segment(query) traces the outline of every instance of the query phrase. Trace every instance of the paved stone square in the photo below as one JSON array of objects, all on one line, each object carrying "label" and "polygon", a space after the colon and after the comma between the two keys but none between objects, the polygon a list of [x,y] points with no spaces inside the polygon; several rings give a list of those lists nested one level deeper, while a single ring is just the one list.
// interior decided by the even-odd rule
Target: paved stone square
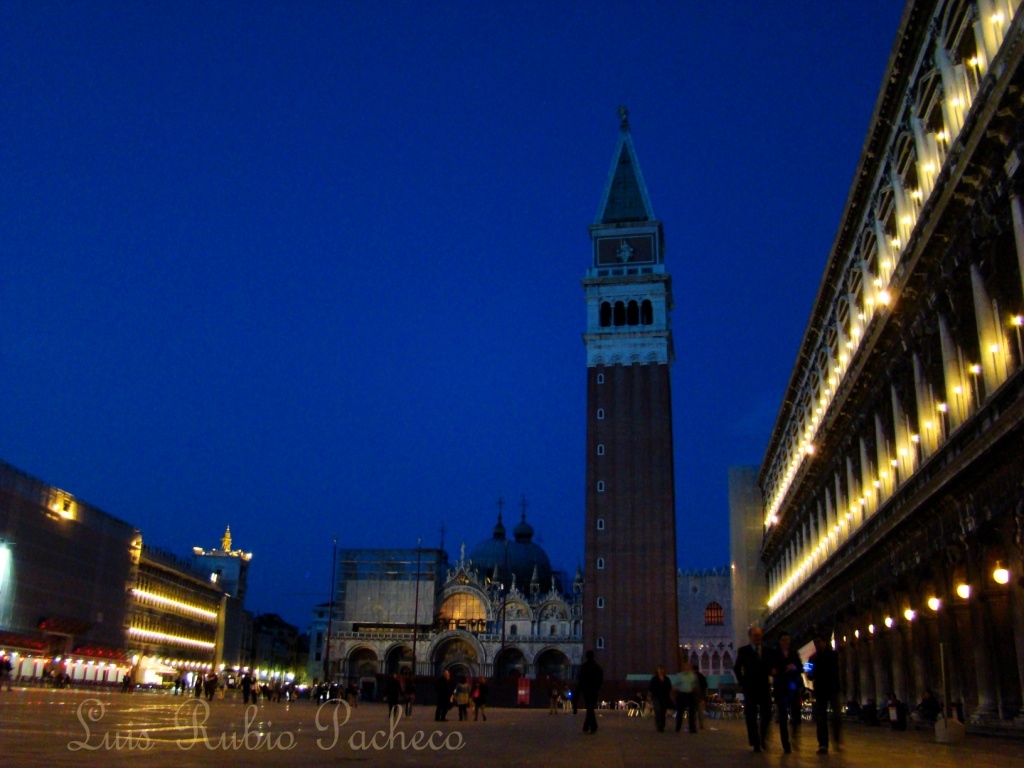
[{"label": "paved stone square", "polygon": [[546,710],[490,709],[487,722],[458,722],[453,709],[446,723],[434,723],[432,707],[417,707],[410,719],[400,721],[392,734],[383,704],[366,704],[352,710],[320,708],[309,702],[262,704],[249,710],[238,700],[213,701],[208,708],[195,700],[154,693],[126,695],[105,691],[23,689],[0,692],[0,764],[17,767],[127,765],[161,768],[168,766],[289,766],[374,765],[556,768],[560,766],[783,766],[787,768],[881,766],[944,768],[969,765],[991,768],[1022,765],[1024,742],[968,735],[967,741],[953,746],[936,744],[930,733],[919,731],[897,732],[853,724],[845,730],[843,751],[818,757],[813,730],[805,726],[791,755],[782,754],[777,734],[766,752],[755,756],[747,746],[743,720],[711,720],[700,733],[655,733],[652,719],[627,717],[623,711],[601,711],[598,735],[582,735],[582,715],[549,715]]}]

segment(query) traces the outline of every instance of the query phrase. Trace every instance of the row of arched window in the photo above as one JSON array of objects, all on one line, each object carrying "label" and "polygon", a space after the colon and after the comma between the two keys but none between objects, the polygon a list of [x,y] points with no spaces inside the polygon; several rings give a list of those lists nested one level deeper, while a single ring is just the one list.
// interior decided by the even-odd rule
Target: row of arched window
[{"label": "row of arched window", "polygon": [[613,304],[607,301],[601,303],[599,317],[600,327],[649,325],[653,324],[653,305],[649,299],[645,299],[641,302],[632,299],[628,302],[618,301]]}]

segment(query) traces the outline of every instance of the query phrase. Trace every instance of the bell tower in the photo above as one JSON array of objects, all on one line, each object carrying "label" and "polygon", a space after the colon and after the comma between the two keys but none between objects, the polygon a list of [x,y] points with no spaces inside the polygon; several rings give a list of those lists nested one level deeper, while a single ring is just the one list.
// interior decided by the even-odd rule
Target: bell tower
[{"label": "bell tower", "polygon": [[672,416],[669,368],[674,356],[669,320],[672,304],[670,275],[665,271],[663,225],[654,215],[637,159],[625,108],[620,108],[620,132],[595,223],[589,229],[592,242],[592,261],[583,280],[587,313],[585,342],[587,371],[586,507],[585,555],[584,632],[585,647],[595,649],[608,681],[624,685],[628,674],[649,674],[660,663],[670,671],[677,670],[678,612]]}]

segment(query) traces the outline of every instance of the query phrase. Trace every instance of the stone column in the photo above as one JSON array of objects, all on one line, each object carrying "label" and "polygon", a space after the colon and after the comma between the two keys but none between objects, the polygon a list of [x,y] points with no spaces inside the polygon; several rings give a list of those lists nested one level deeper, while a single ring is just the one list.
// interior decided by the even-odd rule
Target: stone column
[{"label": "stone column", "polygon": [[938,414],[936,412],[931,392],[924,374],[924,369],[919,355],[916,351],[913,356],[913,367],[914,377],[921,456],[922,461],[935,452],[939,444]]},{"label": "stone column", "polygon": [[990,648],[991,644],[991,628],[984,593],[984,580],[982,554],[977,546],[972,544],[967,547],[967,566],[968,582],[971,588],[970,607],[970,616],[973,657],[978,699],[977,706],[972,716],[972,720],[982,720],[997,716],[998,698]]},{"label": "stone column", "polygon": [[1019,193],[1014,192],[1011,196],[1010,200],[1014,230],[1017,258],[1018,258],[1019,270],[1022,282],[1022,290],[1024,290],[1024,206]]},{"label": "stone column", "polygon": [[860,515],[855,517],[855,521],[858,527],[873,513],[877,506],[877,495],[874,483],[875,478],[872,473],[866,441],[862,436],[859,441],[862,492],[867,502]]},{"label": "stone column", "polygon": [[908,622],[903,621],[902,617],[894,618],[898,622],[890,632],[892,654],[893,689],[900,701],[909,701],[911,697],[909,682],[910,676],[908,672],[906,647],[911,633],[911,628]]},{"label": "stone column", "polygon": [[894,469],[891,465],[891,459],[882,417],[876,413],[875,418],[876,453],[880,484],[879,491],[879,500],[878,507],[882,506],[891,495],[894,487]]},{"label": "stone column", "polygon": [[[1004,348],[1005,342],[993,311],[992,301],[979,269],[973,263],[970,269],[979,347],[981,358],[977,363],[981,364],[982,371],[981,376],[984,380],[984,393],[979,387],[976,393],[980,400],[992,395],[1004,379],[1006,367],[999,364],[1007,352]],[[977,378],[973,373],[970,378]]]},{"label": "stone column", "polygon": [[959,350],[944,316],[939,315],[939,327],[943,366],[946,402],[948,407],[949,432],[953,431],[963,423],[966,418],[968,399],[959,359]]},{"label": "stone column", "polygon": [[860,629],[861,635],[857,642],[858,648],[858,670],[860,678],[859,688],[860,692],[860,704],[865,704],[870,700],[877,702],[875,691],[874,666],[872,656],[872,651],[865,623],[864,629]]},{"label": "stone column", "polygon": [[[1008,566],[1012,575],[1012,580],[1009,585],[1010,595],[1010,608],[1015,650],[1017,659],[1019,694],[1020,700],[1024,703],[1024,575],[1024,558],[1018,555],[1011,558]],[[1019,718],[1024,717],[1024,705],[1017,714]],[[1022,524],[1018,530],[1024,530],[1024,520]],[[1018,516],[1024,516],[1022,512],[1018,511]]]},{"label": "stone column", "polygon": [[845,699],[859,701],[858,688],[859,690],[857,671],[858,657],[858,644],[852,635],[853,627],[849,625],[844,625],[843,631],[847,639],[845,642],[846,652],[844,668],[844,683]]}]

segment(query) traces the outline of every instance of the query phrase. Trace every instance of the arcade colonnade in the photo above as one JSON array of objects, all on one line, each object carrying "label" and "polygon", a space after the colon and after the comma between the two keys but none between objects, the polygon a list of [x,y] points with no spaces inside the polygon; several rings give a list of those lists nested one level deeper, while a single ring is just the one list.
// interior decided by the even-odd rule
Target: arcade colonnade
[{"label": "arcade colonnade", "polygon": [[796,635],[826,630],[844,657],[847,698],[881,701],[889,691],[912,703],[928,688],[940,692],[943,649],[949,700],[960,700],[974,721],[1018,722],[1024,697],[1024,344],[1024,171],[1024,17],[1018,0],[912,2],[907,5],[848,200],[759,479],[764,503],[763,560],[769,598],[763,621],[769,630],[788,629]]}]

